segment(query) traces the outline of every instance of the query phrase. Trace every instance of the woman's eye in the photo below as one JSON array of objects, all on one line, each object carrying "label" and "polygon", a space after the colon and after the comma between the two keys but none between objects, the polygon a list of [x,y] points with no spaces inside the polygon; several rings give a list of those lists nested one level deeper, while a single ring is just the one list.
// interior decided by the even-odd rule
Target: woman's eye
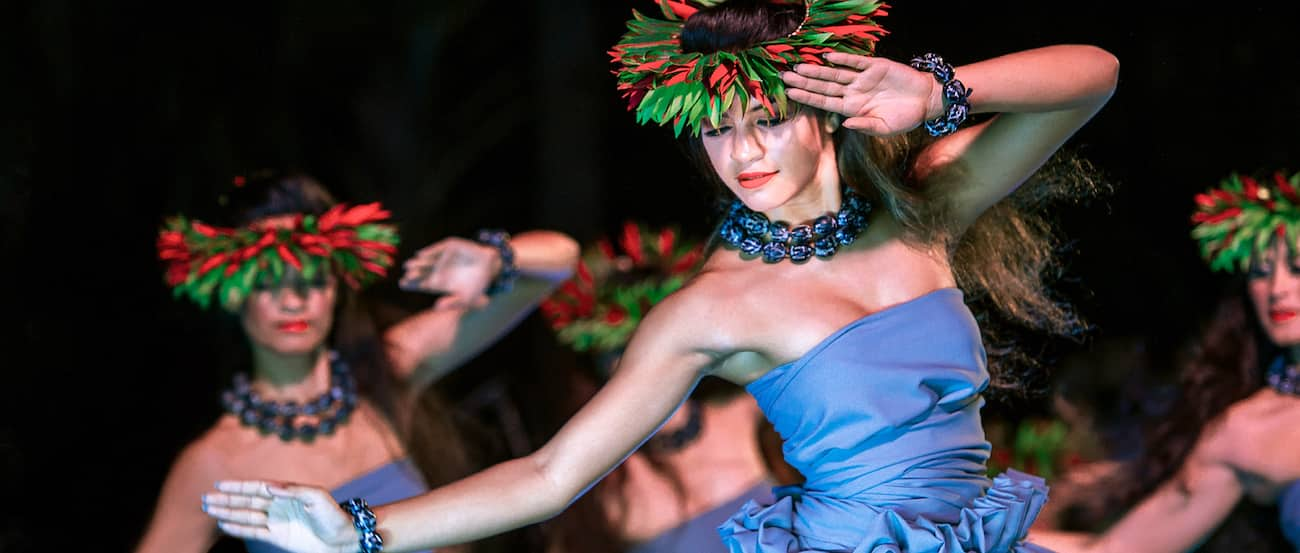
[{"label": "woman's eye", "polygon": [[779,125],[785,122],[785,119],[779,118],[770,118],[766,119],[762,119],[757,121],[757,125],[761,127],[774,127]]},{"label": "woman's eye", "polygon": [[1254,256],[1251,261],[1248,271],[1248,278],[1258,278],[1270,276],[1273,270],[1273,259],[1263,256]]},{"label": "woman's eye", "polygon": [[705,129],[702,133],[703,136],[712,137],[716,137],[721,135],[732,128],[728,126],[724,126],[711,129]]}]

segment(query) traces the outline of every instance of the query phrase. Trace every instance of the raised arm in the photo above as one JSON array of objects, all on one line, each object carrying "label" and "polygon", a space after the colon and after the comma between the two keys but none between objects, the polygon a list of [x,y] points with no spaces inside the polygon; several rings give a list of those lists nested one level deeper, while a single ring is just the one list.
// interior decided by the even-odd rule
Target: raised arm
[{"label": "raised arm", "polygon": [[[716,357],[704,347],[709,325],[679,292],[654,308],[636,331],[615,375],[544,447],[526,457],[502,463],[465,479],[412,499],[375,508],[379,532],[385,540],[385,551],[401,552],[468,542],[555,516],[628,456],[675,411]],[[263,482],[219,482],[218,492],[204,497],[206,511],[220,521],[222,529],[233,535],[267,540],[293,551],[356,551],[358,535],[324,490],[294,486],[277,487]]]},{"label": "raised arm", "polygon": [[431,307],[409,317],[389,329],[385,336],[390,358],[399,377],[418,390],[433,383],[499,339],[521,320],[556,286],[571,275],[577,263],[579,248],[576,242],[564,234],[548,231],[530,231],[515,236],[509,241],[520,275],[511,289],[488,297],[484,292],[503,266],[497,248],[460,238],[447,238],[423,249],[406,263],[402,286],[407,289],[446,294]]},{"label": "raised arm", "polygon": [[[972,112],[999,114],[980,124],[965,127],[932,143],[916,160],[916,174],[930,186],[949,187],[954,198],[954,215],[960,224],[971,224],[983,211],[1013,191],[1035,171],[1107,102],[1116,87],[1119,63],[1110,53],[1090,45],[1058,45],[1018,52],[955,68],[955,78],[972,91],[969,97]],[[933,75],[884,58],[832,53],[825,57],[837,67],[803,64],[783,75],[790,99],[845,116],[844,127],[883,137],[903,133],[945,113],[943,90]]]},{"label": "raised arm", "polygon": [[[1113,55],[1099,48],[1082,45],[1058,45],[1019,52],[955,68],[956,74],[973,92],[970,98],[973,111],[999,114],[988,121],[958,131],[937,141],[924,152],[918,161],[919,174],[951,175],[953,181],[934,183],[950,187],[954,200],[954,216],[968,226],[986,209],[1012,192],[1041,166],[1109,100],[1117,84],[1119,63]],[[932,94],[927,116],[934,117],[942,112],[942,93]],[[956,163],[955,171],[935,170]]]}]

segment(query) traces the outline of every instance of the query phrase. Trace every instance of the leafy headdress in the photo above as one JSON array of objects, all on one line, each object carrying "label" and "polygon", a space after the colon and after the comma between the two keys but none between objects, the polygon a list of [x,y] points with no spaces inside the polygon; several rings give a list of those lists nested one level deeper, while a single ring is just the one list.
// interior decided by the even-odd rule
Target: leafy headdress
[{"label": "leafy headdress", "polygon": [[708,53],[682,52],[680,37],[686,19],[699,10],[721,4],[722,0],[657,0],[665,19],[657,19],[634,10],[627,32],[609,53],[617,65],[617,86],[627,100],[639,123],[671,124],[677,136],[688,126],[693,134],[699,133],[701,121],[707,119],[713,124],[737,102],[745,109],[751,97],[758,98],[770,114],[785,116],[787,111],[785,87],[780,74],[799,63],[829,65],[821,56],[830,51],[872,56],[876,41],[887,32],[875,22],[875,18],[886,15],[887,4],[871,0],[840,0],[772,1],[776,3],[803,4],[805,16],[801,25],[789,35],[742,49]]},{"label": "leafy headdress", "polygon": [[649,309],[682,286],[704,259],[702,243],[679,240],[679,234],[673,227],[654,230],[638,223],[626,222],[616,244],[605,237],[586,249],[573,278],[565,282],[541,304],[540,309],[561,342],[580,352],[590,352],[598,355],[620,351]]},{"label": "leafy headdress", "polygon": [[1272,246],[1274,239],[1283,239],[1294,250],[1300,235],[1300,171],[1288,177],[1281,171],[1272,174],[1270,178],[1258,180],[1250,176],[1231,174],[1215,188],[1194,196],[1197,208],[1191,219],[1195,224],[1191,235],[1199,241],[1203,257],[1209,262],[1212,270],[1230,272],[1247,271],[1252,259]]},{"label": "leafy headdress", "polygon": [[318,216],[310,214],[294,214],[288,222],[279,224],[257,222],[242,228],[217,227],[182,216],[168,217],[157,238],[158,257],[166,264],[165,279],[176,297],[185,296],[205,309],[215,300],[227,311],[236,311],[257,285],[277,286],[292,268],[308,281],[325,271],[330,271],[355,290],[384,275],[394,262],[399,235],[393,225],[382,223],[391,215],[378,203],[353,206],[338,204]]}]

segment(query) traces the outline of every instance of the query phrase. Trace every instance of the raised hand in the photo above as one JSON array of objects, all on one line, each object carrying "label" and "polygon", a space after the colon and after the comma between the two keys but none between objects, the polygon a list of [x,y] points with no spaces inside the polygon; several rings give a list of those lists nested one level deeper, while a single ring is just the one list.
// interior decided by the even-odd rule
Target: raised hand
[{"label": "raised hand", "polygon": [[404,274],[399,284],[405,290],[445,294],[438,302],[438,306],[457,305],[481,307],[489,301],[485,292],[501,268],[500,255],[495,248],[465,239],[452,237],[444,239],[420,250],[410,259],[404,263]]},{"label": "raised hand", "polygon": [[315,487],[252,481],[221,481],[216,483],[216,491],[203,496],[203,511],[216,520],[218,527],[224,532],[235,537],[263,541],[296,553],[350,553],[359,549],[359,536],[353,525],[351,515],[342,510],[327,491]]},{"label": "raised hand", "polygon": [[787,88],[787,96],[797,102],[845,116],[842,126],[872,135],[887,136],[908,132],[942,111],[942,90],[933,76],[904,64],[881,58],[833,52],[824,57],[836,67],[808,64],[797,64],[792,72],[781,73]]}]

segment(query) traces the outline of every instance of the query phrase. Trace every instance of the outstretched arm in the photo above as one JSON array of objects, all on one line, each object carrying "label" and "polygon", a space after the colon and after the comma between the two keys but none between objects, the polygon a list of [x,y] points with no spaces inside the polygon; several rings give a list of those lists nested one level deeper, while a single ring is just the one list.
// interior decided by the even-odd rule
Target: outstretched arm
[{"label": "outstretched arm", "polygon": [[[667,419],[682,402],[715,357],[702,346],[701,337],[711,336],[706,321],[686,305],[681,292],[655,307],[636,331],[620,364],[620,371],[544,447],[526,457],[502,463],[465,479],[412,499],[374,509],[386,551],[408,551],[468,542],[555,516],[630,454]],[[204,496],[205,510],[221,522],[221,528],[232,535],[266,540],[295,552],[354,551],[358,542],[349,519],[338,510],[324,490],[255,482],[227,482],[218,484],[219,493]]]},{"label": "outstretched arm", "polygon": [[[1018,187],[1106,103],[1117,85],[1118,63],[1114,56],[1099,48],[1082,45],[1057,45],[1014,53],[955,68],[955,78],[972,91],[969,98],[972,112],[998,113],[991,120],[961,129],[932,143],[916,160],[916,175],[928,185],[950,188],[958,224],[969,225],[986,209]],[[932,75],[891,60],[832,52],[825,57],[837,67],[798,64],[795,72],[784,74],[790,99],[847,116],[843,126],[869,134],[885,136],[907,132],[945,112],[942,88]]]},{"label": "outstretched arm", "polygon": [[494,247],[458,238],[449,238],[423,249],[406,263],[402,287],[412,290],[446,293],[434,306],[408,317],[388,330],[385,336],[390,358],[399,376],[418,390],[430,385],[499,339],[528,314],[557,285],[572,274],[579,255],[578,244],[564,234],[548,231],[529,231],[509,240],[520,276],[511,290],[489,297],[483,293],[502,268],[500,255]]}]

